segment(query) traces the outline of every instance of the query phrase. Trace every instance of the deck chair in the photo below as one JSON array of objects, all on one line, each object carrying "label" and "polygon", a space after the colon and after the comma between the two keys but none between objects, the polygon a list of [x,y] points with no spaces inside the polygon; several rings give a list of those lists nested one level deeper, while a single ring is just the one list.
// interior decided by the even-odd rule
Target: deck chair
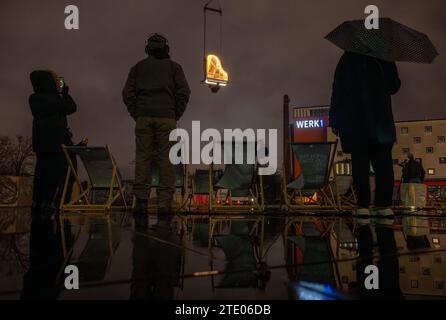
[{"label": "deck chair", "polygon": [[[243,164],[235,164],[235,152],[232,153],[232,164],[227,164],[220,179],[215,184],[211,184],[209,194],[211,195],[210,200],[210,211],[235,212],[245,211],[256,212],[262,212],[264,209],[264,200],[262,176],[258,174],[258,168],[257,164],[253,164],[247,163],[247,148],[251,142],[244,141],[243,144]],[[213,165],[211,164],[209,169],[211,175],[213,171]],[[235,146],[238,142],[232,144],[233,151],[235,150]],[[224,147],[225,154],[228,150]],[[225,194],[221,191],[226,190]]]},{"label": "deck chair", "polygon": [[210,181],[211,177],[213,180],[212,185],[216,183],[220,178],[223,174],[223,170],[214,170],[212,175],[210,175],[210,170],[206,169],[197,169],[194,174],[192,178],[191,185],[191,193],[189,196],[189,203],[188,207],[189,212],[198,211],[209,211],[209,201]]},{"label": "deck chair", "polygon": [[336,197],[337,203],[339,210],[351,210],[356,207],[357,199],[355,191],[353,185],[353,176],[346,176],[338,175],[332,180],[333,188]]},{"label": "deck chair", "polygon": [[285,206],[288,211],[295,210],[324,210],[339,211],[332,184],[333,170],[333,163],[335,152],[337,146],[337,142],[296,143],[291,143],[293,158],[297,160],[298,166],[293,166],[292,171],[292,181],[288,184],[285,175],[283,177],[283,184],[282,189],[285,202]]},{"label": "deck chair", "polygon": [[[187,165],[179,164],[174,166],[175,174],[175,188],[176,192],[173,199],[173,207],[176,211],[180,211],[184,209],[188,198],[187,191],[188,193],[188,169]],[[151,188],[149,195],[149,199],[148,208],[149,212],[156,212],[157,206],[155,197],[151,197],[152,191],[156,191],[160,184],[160,172],[159,168],[156,164],[152,169],[152,173]]]},{"label": "deck chair", "polygon": [[[102,147],[91,147],[69,146],[62,145],[62,149],[68,163],[68,168],[60,205],[61,212],[80,212],[95,213],[108,212],[113,209],[127,209],[125,194],[125,188],[122,183],[122,179],[115,161],[109,150],[108,146]],[[88,183],[86,187],[81,183],[81,181],[75,159],[80,159],[88,175]],[[70,185],[74,179],[79,190],[79,194],[70,199]]]}]

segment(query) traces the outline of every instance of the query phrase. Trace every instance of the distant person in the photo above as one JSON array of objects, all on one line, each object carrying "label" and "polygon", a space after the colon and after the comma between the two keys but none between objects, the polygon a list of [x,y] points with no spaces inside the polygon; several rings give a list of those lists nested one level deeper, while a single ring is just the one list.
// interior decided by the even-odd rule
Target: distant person
[{"label": "distant person", "polygon": [[375,58],[350,52],[345,52],[338,63],[334,79],[330,113],[330,126],[335,134],[340,136],[343,152],[351,154],[353,178],[358,200],[356,214],[361,215],[370,215],[369,208],[371,201],[369,177],[370,173],[370,164],[372,164],[375,175],[376,190],[375,195],[375,205],[379,215],[392,215],[394,211],[391,210],[394,181],[392,154],[392,149],[396,139],[396,132],[392,110],[391,96],[399,90],[401,84],[395,63],[385,61]]},{"label": "distant person", "polygon": [[401,164],[400,165],[403,169],[402,182],[405,183],[423,183],[424,181],[425,175],[425,171],[421,163],[420,162],[415,160],[413,154],[409,154],[408,156],[408,160],[405,161]]},{"label": "distant person", "polygon": [[73,99],[69,94],[69,87],[64,83],[63,78],[58,77],[56,73],[52,71],[37,70],[30,73],[30,79],[33,86],[34,92],[29,98],[29,103],[33,117],[33,126],[32,135],[33,149],[37,158],[35,170],[33,198],[34,206],[36,210],[32,211],[42,216],[54,213],[59,204],[62,190],[67,170],[67,163],[61,147],[62,144],[68,145],[72,145],[72,135],[68,127],[67,116],[76,112],[77,107]]},{"label": "distant person", "polygon": [[174,183],[175,175],[174,168],[169,159],[169,151],[172,144],[169,140],[169,133],[176,128],[176,122],[183,114],[189,101],[190,91],[186,78],[181,66],[170,59],[168,42],[166,38],[158,34],[154,34],[148,38],[145,50],[148,56],[131,68],[122,94],[124,102],[131,116],[136,122],[135,128],[136,144],[135,178],[133,191],[136,201],[134,212],[136,222],[140,224],[147,224],[147,212],[148,193],[150,189],[152,170],[155,166],[154,161],[155,155],[159,162],[160,175],[159,187],[157,191],[158,201],[158,211],[161,219],[170,219],[172,212],[172,202],[174,191]]}]

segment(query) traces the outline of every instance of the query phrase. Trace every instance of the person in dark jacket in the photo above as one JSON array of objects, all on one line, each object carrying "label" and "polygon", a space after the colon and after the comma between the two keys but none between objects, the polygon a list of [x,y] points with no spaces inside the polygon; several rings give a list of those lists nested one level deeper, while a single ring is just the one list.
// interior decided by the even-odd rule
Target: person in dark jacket
[{"label": "person in dark jacket", "polygon": [[69,89],[53,71],[36,70],[30,74],[30,79],[33,86],[34,92],[29,98],[29,103],[33,117],[33,128],[32,135],[33,149],[37,158],[35,170],[33,200],[35,207],[40,209],[41,214],[53,213],[55,207],[59,207],[60,197],[67,169],[67,163],[61,147],[62,144],[71,145],[72,141],[71,133],[67,124],[67,116],[76,112],[77,107],[73,99],[68,93]]},{"label": "person in dark jacket", "polygon": [[376,183],[375,206],[381,210],[381,214],[393,214],[391,210],[394,180],[392,156],[392,147],[396,140],[396,132],[392,109],[391,96],[399,91],[401,83],[395,63],[381,60],[376,58],[345,51],[339,62],[335,74],[332,94],[330,114],[330,126],[335,134],[340,137],[343,153],[351,153],[353,178],[358,197],[357,204],[358,208],[357,213],[368,215],[368,210],[371,200],[369,179],[371,162],[375,175]]},{"label": "person in dark jacket", "polygon": [[408,160],[399,165],[403,167],[402,183],[423,183],[424,181],[425,175],[425,171],[421,163],[415,160],[413,154],[409,154],[408,156]]},{"label": "person in dark jacket", "polygon": [[189,101],[190,91],[185,75],[180,65],[170,59],[168,42],[166,38],[158,34],[154,34],[147,39],[146,53],[149,56],[131,68],[126,83],[122,92],[123,100],[131,117],[136,121],[135,132],[136,140],[135,179],[133,191],[136,199],[135,216],[142,224],[146,224],[146,216],[148,193],[150,189],[152,167],[155,154],[159,160],[160,178],[159,187],[157,191],[158,203],[158,212],[161,218],[170,219],[171,208],[174,191],[174,168],[169,159],[169,151],[172,144],[169,140],[169,133],[176,128],[176,122],[183,114]]}]

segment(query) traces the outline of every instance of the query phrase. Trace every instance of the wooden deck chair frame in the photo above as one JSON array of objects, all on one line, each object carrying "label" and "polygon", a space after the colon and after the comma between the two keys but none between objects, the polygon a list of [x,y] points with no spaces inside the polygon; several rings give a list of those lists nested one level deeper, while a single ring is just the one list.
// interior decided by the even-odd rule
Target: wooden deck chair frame
[{"label": "wooden deck chair frame", "polygon": [[[339,207],[333,184],[333,178],[335,175],[333,168],[335,153],[336,147],[337,149],[338,140],[331,142],[290,143],[290,147],[294,144],[301,144],[305,145],[316,144],[330,144],[330,152],[325,179],[326,182],[324,186],[315,190],[315,195],[316,193],[319,199],[311,199],[303,194],[302,190],[298,189],[294,189],[290,192],[288,192],[287,183],[285,175],[282,176],[282,192],[284,200],[284,204],[285,210],[289,212],[297,210],[301,211],[310,210],[330,211],[337,212],[339,211]],[[296,156],[293,150],[290,150],[294,160]],[[307,198],[307,203],[301,200]],[[283,172],[287,172],[284,169]]]},{"label": "wooden deck chair frame", "polygon": [[[127,210],[127,205],[125,195],[125,186],[123,186],[116,163],[107,145],[104,147],[112,164],[112,175],[109,186],[107,189],[108,193],[106,202],[103,204],[99,204],[91,203],[90,197],[95,190],[92,186],[90,181],[88,181],[88,186],[84,189],[82,185],[81,180],[74,166],[69,153],[69,147],[62,145],[62,149],[68,163],[68,167],[60,205],[61,213],[66,212],[81,212],[91,214],[99,214],[108,213],[113,209],[120,209]],[[67,203],[65,201],[69,183],[72,176],[75,178],[75,182],[79,189],[79,195]],[[119,199],[123,200],[123,205],[117,206],[113,204]],[[79,201],[83,201],[83,203],[79,205]],[[114,195],[115,190],[119,191]],[[117,187],[114,185],[116,181]]]},{"label": "wooden deck chair frame", "polygon": [[335,171],[334,169],[333,171],[333,179],[331,182],[334,186],[335,194],[338,207],[339,210],[342,211],[352,210],[356,207],[357,199],[356,193],[355,189],[353,185],[353,178],[350,185],[347,190],[347,193],[341,194],[337,191],[339,191],[337,178],[338,176]]},{"label": "wooden deck chair frame", "polygon": [[214,166],[212,163],[209,167],[209,212],[247,212],[245,211],[254,212],[263,212],[265,204],[264,203],[264,197],[263,182],[262,175],[258,175],[258,164],[254,165],[254,171],[252,179],[251,184],[248,191],[250,196],[253,201],[251,204],[234,204],[232,200],[231,190],[227,189],[228,191],[225,201],[223,203],[219,203],[216,201],[218,193],[218,191],[225,188],[216,188],[212,182],[213,180],[212,176],[214,171]]},{"label": "wooden deck chair frame", "polygon": [[[183,164],[183,183],[181,187],[181,193],[180,202],[175,204],[177,204],[178,205],[174,205],[172,209],[174,209],[176,213],[184,211],[188,210],[187,209],[187,203],[189,198],[188,177],[188,166],[187,164]],[[150,203],[151,197],[150,199],[150,194],[153,188],[157,188],[155,187],[151,187],[149,191],[148,203],[147,210],[148,208],[148,213],[156,213],[158,206],[157,204]],[[135,206],[136,197],[134,196],[131,198],[133,199],[132,208]],[[175,186],[175,190],[180,189],[180,187],[179,186]]]}]

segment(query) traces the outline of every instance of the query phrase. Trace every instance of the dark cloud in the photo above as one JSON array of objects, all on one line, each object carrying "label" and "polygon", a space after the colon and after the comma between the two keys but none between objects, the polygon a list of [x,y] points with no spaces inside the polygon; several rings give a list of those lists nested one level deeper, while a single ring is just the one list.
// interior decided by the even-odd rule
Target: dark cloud
[{"label": "dark cloud", "polygon": [[[128,164],[133,158],[133,123],[121,101],[120,93],[129,69],[135,62],[144,57],[143,47],[146,36],[152,32],[161,32],[170,39],[173,58],[183,65],[192,89],[192,96],[189,108],[179,125],[188,129],[192,120],[201,120],[202,127],[229,128],[280,128],[282,95],[288,92],[294,105],[316,105],[329,103],[333,73],[341,51],[322,38],[344,20],[361,18],[365,7],[370,1],[352,0],[326,1],[268,0],[220,0],[224,10],[223,30],[224,38],[223,63],[231,78],[230,86],[213,95],[202,83],[202,7],[206,1],[193,0],[137,1],[98,1],[8,1],[0,4],[0,38],[2,46],[0,53],[0,134],[31,133],[31,119],[27,101],[31,88],[28,78],[29,71],[39,68],[51,68],[64,76],[79,106],[79,112],[70,118],[70,125],[78,138],[89,136],[93,144],[109,144],[125,173],[132,174]],[[445,117],[444,111],[446,72],[446,59],[441,54],[433,65],[399,64],[403,87],[394,100],[394,110],[397,119],[412,119]],[[383,16],[388,16],[429,35],[440,53],[446,52],[446,42],[444,38],[446,2],[442,0],[419,1],[415,0],[375,0]],[[64,29],[64,6],[75,3],[80,8],[80,31],[68,31]]]}]

